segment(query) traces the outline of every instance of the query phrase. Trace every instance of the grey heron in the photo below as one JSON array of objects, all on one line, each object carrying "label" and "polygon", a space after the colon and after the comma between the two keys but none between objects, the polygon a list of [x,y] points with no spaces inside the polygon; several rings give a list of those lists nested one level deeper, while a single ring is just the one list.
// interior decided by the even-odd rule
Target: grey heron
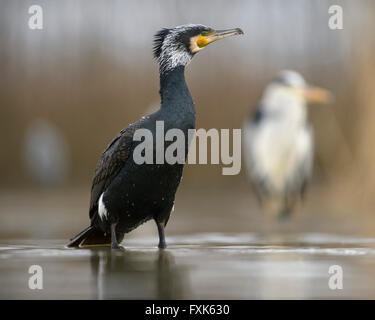
[{"label": "grey heron", "polygon": [[301,198],[310,179],[312,173],[314,153],[314,136],[312,127],[308,120],[307,103],[328,103],[332,95],[325,89],[309,86],[301,75],[295,71],[285,70],[280,72],[266,87],[255,110],[245,122],[243,130],[244,154],[248,174],[260,199],[264,212],[269,215],[280,218],[286,218],[292,211],[297,201]]}]

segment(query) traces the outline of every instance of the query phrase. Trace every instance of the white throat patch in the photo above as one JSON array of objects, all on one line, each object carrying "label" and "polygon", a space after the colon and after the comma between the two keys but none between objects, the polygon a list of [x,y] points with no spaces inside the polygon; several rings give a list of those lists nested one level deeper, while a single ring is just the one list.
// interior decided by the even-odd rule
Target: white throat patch
[{"label": "white throat patch", "polygon": [[178,66],[186,66],[192,59],[192,55],[183,48],[180,47],[175,45],[170,45],[169,41],[164,41],[162,48],[162,52],[159,58],[160,67],[162,72],[165,72],[172,69],[177,67]]}]

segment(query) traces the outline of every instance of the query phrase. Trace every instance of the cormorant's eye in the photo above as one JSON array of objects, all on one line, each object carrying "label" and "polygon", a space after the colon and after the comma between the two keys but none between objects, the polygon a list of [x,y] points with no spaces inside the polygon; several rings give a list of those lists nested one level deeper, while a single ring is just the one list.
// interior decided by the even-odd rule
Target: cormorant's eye
[{"label": "cormorant's eye", "polygon": [[207,34],[207,32],[206,31],[202,31],[201,34],[202,36],[206,36]]}]

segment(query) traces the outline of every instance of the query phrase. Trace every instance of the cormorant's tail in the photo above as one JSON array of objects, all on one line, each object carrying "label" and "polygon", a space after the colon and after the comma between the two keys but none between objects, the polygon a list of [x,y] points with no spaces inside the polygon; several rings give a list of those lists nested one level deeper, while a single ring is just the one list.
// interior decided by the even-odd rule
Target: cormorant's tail
[{"label": "cormorant's tail", "polygon": [[110,246],[111,244],[111,239],[110,235],[108,235],[104,234],[101,230],[97,229],[92,226],[89,226],[74,237],[70,241],[70,242],[65,246],[70,248],[79,247],[103,246]]}]

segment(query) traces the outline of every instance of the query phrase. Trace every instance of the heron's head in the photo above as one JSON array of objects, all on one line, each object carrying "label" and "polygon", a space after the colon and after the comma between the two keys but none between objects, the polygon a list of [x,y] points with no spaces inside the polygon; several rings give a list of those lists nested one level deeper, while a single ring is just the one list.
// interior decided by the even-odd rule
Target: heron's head
[{"label": "heron's head", "polygon": [[313,104],[324,104],[328,103],[332,100],[332,96],[329,91],[318,87],[307,84],[303,77],[297,72],[289,70],[283,70],[277,74],[277,75],[267,86],[262,99],[265,108],[274,114],[282,114],[301,119],[305,119],[307,111],[306,110],[306,104],[310,103]]},{"label": "heron's head", "polygon": [[167,29],[162,29],[155,35],[154,46],[154,55],[159,63],[161,72],[165,72],[181,65],[184,66],[188,64],[196,53],[204,49],[209,44],[217,40],[236,35],[244,34],[240,28],[224,30],[215,30],[206,26],[198,24],[189,24]]}]

